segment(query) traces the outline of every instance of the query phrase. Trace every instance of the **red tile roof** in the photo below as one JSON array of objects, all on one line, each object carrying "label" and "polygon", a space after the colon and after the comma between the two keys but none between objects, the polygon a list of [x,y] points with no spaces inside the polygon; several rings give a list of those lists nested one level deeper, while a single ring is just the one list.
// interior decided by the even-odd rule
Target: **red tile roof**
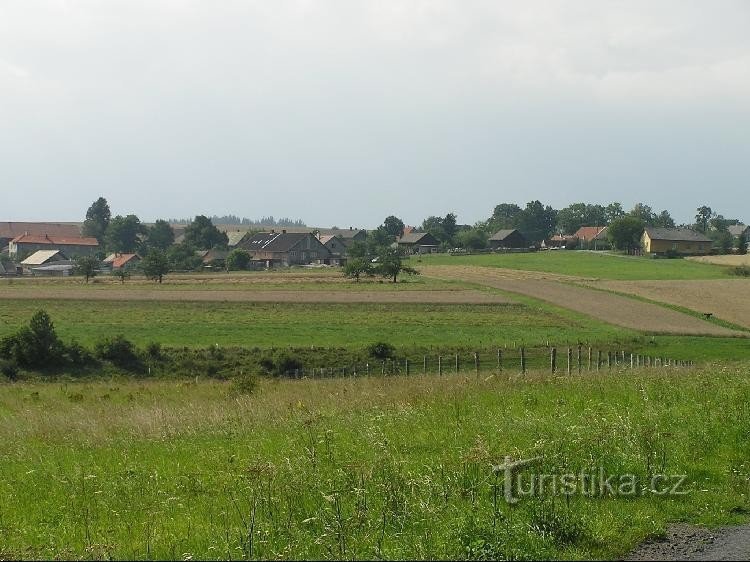
[{"label": "red tile roof", "polygon": [[584,240],[588,241],[592,240],[598,236],[606,227],[604,226],[583,226],[578,229],[574,235],[580,240]]},{"label": "red tile roof", "polygon": [[84,246],[98,246],[99,244],[96,238],[90,237],[77,237],[67,236],[65,237],[34,234],[23,234],[13,239],[10,243],[45,244],[59,246],[67,245]]},{"label": "red tile roof", "polygon": [[0,222],[0,238],[7,238],[12,239],[26,233],[40,235],[47,234],[51,236],[74,237],[81,236],[80,227],[76,224],[53,223],[37,222],[17,222],[8,221],[4,222]]}]

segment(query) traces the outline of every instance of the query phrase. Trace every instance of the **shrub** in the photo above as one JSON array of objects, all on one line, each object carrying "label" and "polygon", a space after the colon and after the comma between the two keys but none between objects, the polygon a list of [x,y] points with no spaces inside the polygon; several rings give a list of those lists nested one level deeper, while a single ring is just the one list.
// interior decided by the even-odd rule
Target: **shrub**
[{"label": "shrub", "polygon": [[142,370],[143,367],[134,344],[128,340],[122,335],[118,335],[112,338],[107,338],[98,342],[95,347],[96,356],[101,359],[106,360],[117,366],[130,370]]},{"label": "shrub", "polygon": [[94,358],[91,352],[81,344],[74,340],[69,345],[65,346],[65,355],[70,364],[77,366],[83,366],[88,365],[94,362]]},{"label": "shrub", "polygon": [[47,369],[58,367],[64,360],[65,347],[57,336],[52,322],[44,310],[39,310],[32,318],[28,327],[24,327],[14,334],[3,338],[0,342],[0,356],[12,360],[19,366],[42,369]]},{"label": "shrub", "polygon": [[282,354],[277,358],[275,366],[275,372],[278,376],[291,375],[297,370],[301,370],[303,367],[302,361],[295,357],[287,354]]},{"label": "shrub", "polygon": [[231,385],[233,394],[248,395],[254,393],[258,383],[257,377],[253,374],[249,373],[243,373],[232,378]]},{"label": "shrub", "polygon": [[750,266],[745,265],[741,265],[730,269],[729,272],[732,275],[743,277],[750,277]]},{"label": "shrub", "polygon": [[369,356],[374,358],[381,359],[381,360],[386,359],[393,358],[395,354],[395,350],[394,346],[388,343],[384,342],[378,342],[368,346],[367,351]]},{"label": "shrub", "polygon": [[0,374],[1,374],[11,381],[16,381],[19,373],[19,369],[16,363],[12,361],[8,360],[0,359]]},{"label": "shrub", "polygon": [[152,342],[147,345],[146,350],[147,355],[152,358],[156,359],[161,358],[162,354],[162,350],[160,342]]}]

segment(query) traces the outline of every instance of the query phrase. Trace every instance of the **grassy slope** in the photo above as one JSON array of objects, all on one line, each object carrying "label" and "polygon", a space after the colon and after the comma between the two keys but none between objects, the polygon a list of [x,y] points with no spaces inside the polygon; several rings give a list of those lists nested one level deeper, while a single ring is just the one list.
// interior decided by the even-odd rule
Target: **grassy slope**
[{"label": "grassy slope", "polygon": [[[220,384],[129,383],[119,380],[87,385],[7,385],[0,394],[0,557],[195,558],[459,558],[496,557],[613,558],[675,519],[710,524],[735,522],[750,509],[747,484],[750,473],[746,453],[750,445],[750,380],[747,364],[700,372],[641,373],[549,379],[532,375],[526,379],[405,378],[264,383],[256,397],[235,398]],[[686,495],[667,499],[646,493],[638,498],[551,497],[525,498],[512,509],[502,501],[502,482],[492,477],[490,466],[507,455],[522,459],[542,455],[539,472],[592,473],[602,466],[608,474],[633,474],[645,478],[650,471],[688,475]]]},{"label": "grassy slope", "polygon": [[421,262],[413,261],[427,265],[471,265],[546,272],[582,277],[623,280],[684,279],[704,279],[727,278],[726,267],[679,259],[664,259],[656,260],[645,257],[620,256],[603,253],[572,251],[547,251],[543,252],[516,254],[491,254],[467,256],[436,255],[422,257]]}]

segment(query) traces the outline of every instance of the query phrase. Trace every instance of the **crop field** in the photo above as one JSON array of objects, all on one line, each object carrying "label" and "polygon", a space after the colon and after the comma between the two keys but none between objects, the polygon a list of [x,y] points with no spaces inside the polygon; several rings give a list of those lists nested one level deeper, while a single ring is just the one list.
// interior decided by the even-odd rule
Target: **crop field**
[{"label": "crop field", "polygon": [[517,293],[546,301],[607,322],[631,329],[651,333],[694,334],[726,336],[741,335],[741,333],[694,317],[683,313],[652,304],[555,280],[537,279],[514,279],[512,274],[479,267],[459,266],[423,266],[422,270],[426,276],[432,276],[445,279],[458,279]]},{"label": "crop field", "polygon": [[527,253],[469,255],[436,255],[417,257],[412,265],[454,265],[487,267],[544,272],[562,275],[592,279],[635,280],[668,279],[719,279],[728,277],[726,267],[682,259],[652,259],[645,257],[626,256],[603,252],[573,251],[558,250]]},{"label": "crop field", "polygon": [[750,279],[728,279],[722,280],[688,281],[615,281],[597,282],[595,286],[636,295],[652,300],[676,305],[702,313],[710,313],[722,319],[750,329]]},{"label": "crop field", "polygon": [[750,266],[750,254],[743,255],[723,255],[709,256],[691,257],[686,259],[700,263],[705,263],[723,266]]},{"label": "crop field", "polygon": [[[673,520],[715,525],[742,522],[750,511],[747,451],[750,447],[750,374],[747,363],[683,371],[640,371],[553,378],[541,375],[479,378],[458,376],[347,380],[263,381],[253,395],[237,395],[227,383],[130,382],[118,379],[89,383],[5,385],[0,396],[0,558],[144,559],[333,558],[425,559],[552,558],[619,558],[642,539],[658,534]],[[630,475],[645,485],[653,474],[686,475],[677,495],[660,495],[639,484],[634,495],[623,496],[581,487],[566,495],[545,487],[513,504],[504,502],[503,477],[491,469],[507,457],[538,460],[520,473],[530,479],[532,474]]]}]

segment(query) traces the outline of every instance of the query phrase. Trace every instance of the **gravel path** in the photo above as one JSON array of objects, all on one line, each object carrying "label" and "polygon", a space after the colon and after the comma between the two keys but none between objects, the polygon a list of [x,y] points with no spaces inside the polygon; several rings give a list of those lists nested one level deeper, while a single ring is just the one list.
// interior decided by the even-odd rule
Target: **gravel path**
[{"label": "gravel path", "polygon": [[670,526],[664,538],[647,541],[634,549],[625,559],[630,561],[651,560],[663,561],[672,560],[698,561],[703,560],[750,560],[750,525],[727,527],[716,529],[710,529],[682,524]]},{"label": "gravel path", "polygon": [[683,313],[657,305],[613,294],[562,282],[573,279],[560,276],[552,276],[530,272],[521,272],[521,278],[512,278],[515,272],[478,267],[431,266],[420,268],[424,275],[443,279],[468,281],[540,299],[571,310],[585,314],[609,323],[644,332],[695,335],[735,336],[743,334]]}]

